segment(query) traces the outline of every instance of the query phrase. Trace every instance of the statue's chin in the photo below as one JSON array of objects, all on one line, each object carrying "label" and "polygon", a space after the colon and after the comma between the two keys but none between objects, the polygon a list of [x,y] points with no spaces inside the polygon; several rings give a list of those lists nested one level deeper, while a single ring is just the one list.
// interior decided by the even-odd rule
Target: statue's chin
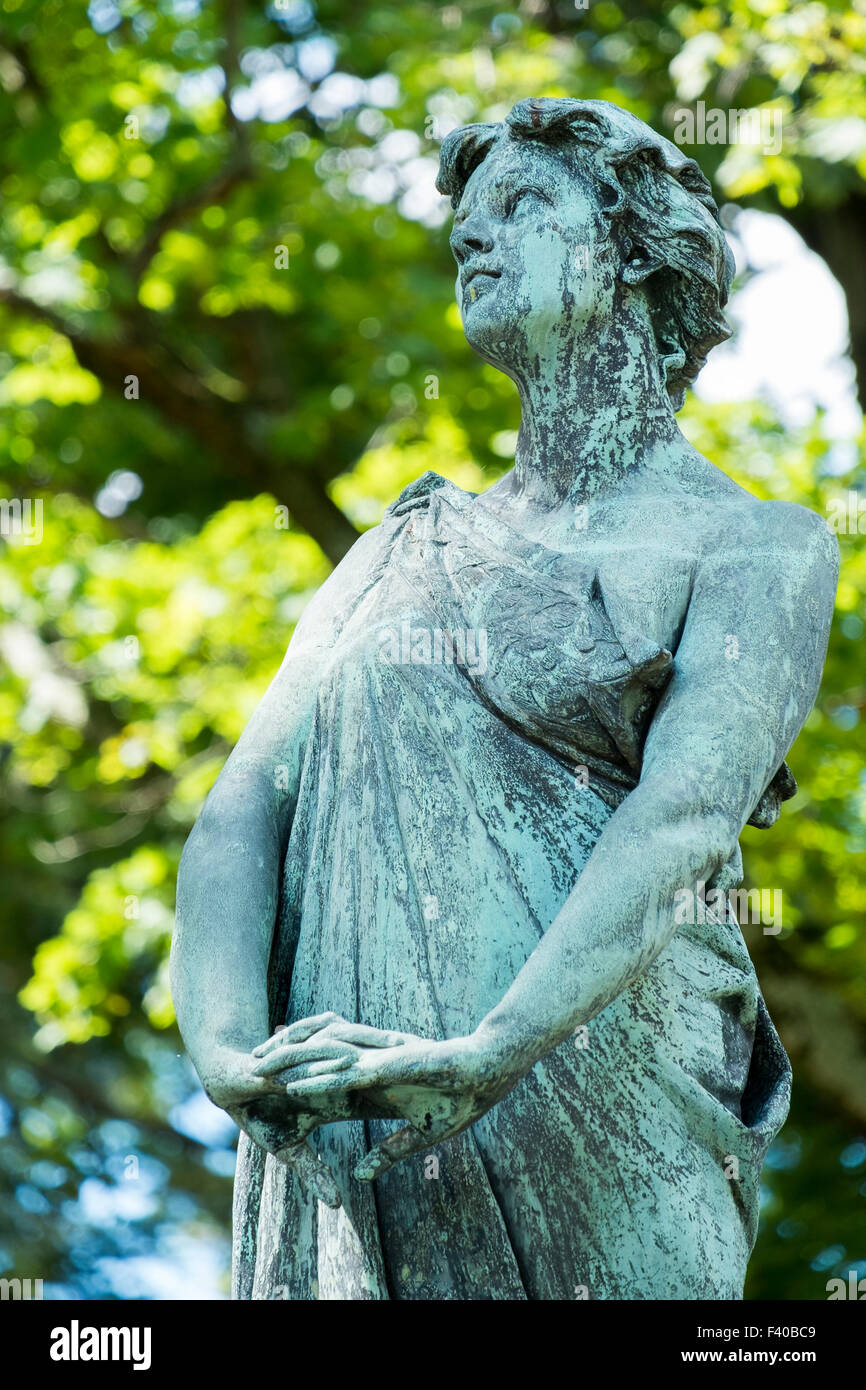
[{"label": "statue's chin", "polygon": [[518,330],[512,318],[493,311],[493,307],[479,302],[463,310],[463,321],[464,333],[468,343],[480,357],[507,372],[509,362],[514,358]]},{"label": "statue's chin", "polygon": [[526,298],[504,293],[501,282],[481,282],[485,287],[474,301],[464,298],[462,305],[462,319],[465,337],[472,348],[485,360],[510,375],[523,364],[536,361],[551,352],[553,344],[559,345],[580,335],[585,314],[577,315],[572,305],[566,314],[561,298],[554,298],[540,304],[531,304]]}]

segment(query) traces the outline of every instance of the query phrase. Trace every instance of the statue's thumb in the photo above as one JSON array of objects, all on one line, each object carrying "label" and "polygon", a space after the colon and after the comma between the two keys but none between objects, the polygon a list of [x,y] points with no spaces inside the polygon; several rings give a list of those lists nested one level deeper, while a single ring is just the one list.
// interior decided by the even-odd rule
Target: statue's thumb
[{"label": "statue's thumb", "polygon": [[354,1168],[354,1177],[361,1181],[373,1181],[387,1171],[402,1159],[429,1146],[432,1136],[424,1133],[414,1125],[409,1125],[393,1133],[376,1145]]},{"label": "statue's thumb", "polygon": [[278,1159],[293,1168],[303,1188],[308,1194],[334,1209],[341,1207],[342,1198],[334,1176],[328,1166],[318,1158],[309,1142],[305,1141],[281,1150],[275,1155]]}]

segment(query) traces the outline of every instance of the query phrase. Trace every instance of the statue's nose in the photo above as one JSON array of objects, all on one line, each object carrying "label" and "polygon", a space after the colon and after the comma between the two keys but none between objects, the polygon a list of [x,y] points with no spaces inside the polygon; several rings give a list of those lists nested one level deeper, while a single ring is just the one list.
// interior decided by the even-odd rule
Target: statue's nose
[{"label": "statue's nose", "polygon": [[450,237],[451,248],[458,265],[462,266],[468,257],[474,254],[488,254],[493,248],[493,239],[487,219],[476,213],[463,218],[456,217]]}]

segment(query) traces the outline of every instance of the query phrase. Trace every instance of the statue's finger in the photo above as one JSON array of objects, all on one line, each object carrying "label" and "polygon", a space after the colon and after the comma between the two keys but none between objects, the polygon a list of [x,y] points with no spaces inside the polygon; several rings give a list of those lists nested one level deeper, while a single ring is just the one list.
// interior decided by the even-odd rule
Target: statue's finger
[{"label": "statue's finger", "polygon": [[253,1069],[253,1074],[260,1077],[272,1076],[277,1072],[291,1068],[295,1065],[326,1059],[347,1066],[355,1062],[358,1054],[352,1044],[324,1039],[320,1042],[311,1042],[304,1044],[290,1044],[276,1049],[260,1060]]},{"label": "statue's finger", "polygon": [[401,1033],[382,1030],[364,1024],[354,1024],[342,1021],[328,1026],[327,1036],[364,1047],[387,1048],[405,1045],[405,1038]]},{"label": "statue's finger", "polygon": [[341,1074],[352,1064],[352,1056],[348,1054],[343,1058],[324,1058],[319,1060],[295,1064],[286,1072],[285,1077],[279,1075],[276,1079],[281,1092],[288,1089],[288,1077],[293,1081],[299,1081],[313,1077],[333,1075],[334,1073]]},{"label": "statue's finger", "polygon": [[[310,1076],[309,1080],[293,1077],[284,1085],[287,1095],[302,1099],[325,1094],[334,1090],[344,1091],[381,1088],[400,1082],[406,1065],[400,1062],[399,1052],[391,1059],[384,1050],[377,1049],[358,1050],[354,1048],[349,1062],[338,1068],[335,1061],[328,1070],[336,1075]],[[307,1051],[302,1061],[314,1061],[314,1053]],[[403,1108],[398,1107],[391,1113],[403,1117]]]},{"label": "statue's finger", "polygon": [[288,1025],[281,1025],[270,1037],[253,1049],[251,1055],[259,1057],[264,1055],[275,1046],[283,1042],[286,1031],[287,1033]]},{"label": "statue's finger", "polygon": [[315,1033],[333,1023],[341,1021],[338,1015],[333,1012],[323,1014],[296,1021],[280,1028],[267,1040],[252,1050],[252,1055],[258,1057],[266,1055],[277,1046],[305,1041]]},{"label": "statue's finger", "polygon": [[367,1153],[354,1169],[354,1177],[361,1181],[373,1181],[403,1159],[415,1153],[429,1148],[432,1142],[436,1142],[437,1134],[432,1130],[425,1133],[413,1125],[409,1125],[388,1136]]},{"label": "statue's finger", "polygon": [[306,1193],[332,1208],[339,1208],[342,1204],[341,1194],[330,1168],[317,1156],[309,1142],[305,1141],[282,1150],[275,1156],[281,1161],[287,1164],[293,1169]]},{"label": "statue's finger", "polygon": [[330,1092],[337,1091],[342,1092],[359,1089],[369,1084],[365,1073],[356,1067],[348,1067],[335,1072],[332,1062],[328,1073],[308,1079],[294,1080],[287,1083],[284,1088],[286,1094],[300,1101],[326,1095]]}]

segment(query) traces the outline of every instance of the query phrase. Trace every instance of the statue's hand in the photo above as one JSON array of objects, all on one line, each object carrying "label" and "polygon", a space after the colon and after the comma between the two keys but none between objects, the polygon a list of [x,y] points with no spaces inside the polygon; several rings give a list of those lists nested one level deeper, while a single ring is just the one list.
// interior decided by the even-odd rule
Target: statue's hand
[{"label": "statue's hand", "polygon": [[316,1020],[303,1020],[280,1032],[254,1051],[260,1059],[255,1073],[264,1079],[280,1077],[291,1100],[308,1108],[325,1101],[354,1104],[354,1116],[403,1117],[410,1125],[383,1139],[355,1168],[355,1177],[369,1182],[401,1160],[469,1127],[509,1091],[526,1072],[501,1046],[496,1046],[482,1033],[440,1042],[404,1033],[386,1032],[333,1017],[323,1026]]},{"label": "statue's hand", "polygon": [[[257,1145],[294,1169],[304,1190],[333,1208],[342,1205],[339,1191],[330,1169],[317,1157],[306,1137],[319,1126],[336,1120],[354,1117],[357,1112],[357,1100],[340,1097],[323,1097],[309,1104],[298,1103],[287,1096],[284,1085],[278,1078],[258,1075],[258,1057],[252,1052],[223,1046],[214,1047],[201,1071],[206,1091],[213,1102],[225,1110],[242,1131]],[[324,1015],[310,1023],[320,1028],[335,1015]],[[339,1056],[333,1048],[327,1054],[335,1065]]]},{"label": "statue's hand", "polygon": [[255,1101],[245,1106],[226,1107],[228,1113],[237,1125],[256,1145],[293,1169],[306,1193],[333,1208],[341,1207],[340,1192],[331,1170],[317,1155],[306,1136],[326,1121],[321,1115],[294,1111],[287,1106],[285,1097],[270,1097],[263,1101]]}]

